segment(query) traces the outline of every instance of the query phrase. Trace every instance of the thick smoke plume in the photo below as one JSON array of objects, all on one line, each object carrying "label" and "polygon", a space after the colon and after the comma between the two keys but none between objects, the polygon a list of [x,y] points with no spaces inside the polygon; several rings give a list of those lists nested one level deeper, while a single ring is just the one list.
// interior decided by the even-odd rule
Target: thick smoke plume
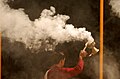
[{"label": "thick smoke plume", "polygon": [[112,10],[119,18],[120,16],[120,0],[110,0],[110,3],[108,3],[112,6]]},{"label": "thick smoke plume", "polygon": [[[54,45],[54,48],[58,43],[62,43],[66,41],[66,42],[78,40],[81,41],[85,40],[91,43],[94,41],[93,37],[92,37],[90,32],[86,31],[86,29],[84,28],[73,28],[75,27],[71,24],[66,24],[66,22],[70,17],[66,15],[61,15],[59,14],[55,15],[55,9],[54,7],[50,7],[50,10],[44,9],[41,14],[40,18],[35,20],[36,21],[31,21],[28,16],[24,13],[24,9],[14,10],[16,9],[12,9],[4,2],[6,1],[0,0],[0,17],[3,17],[1,18],[0,19],[0,30],[2,33],[2,37],[6,37],[10,39],[12,42],[17,41],[24,43],[26,46],[32,49],[38,49],[42,46],[43,40],[45,45],[46,44],[45,48],[46,47],[51,48],[52,51]],[[49,39],[52,39],[52,43],[51,45]]]}]

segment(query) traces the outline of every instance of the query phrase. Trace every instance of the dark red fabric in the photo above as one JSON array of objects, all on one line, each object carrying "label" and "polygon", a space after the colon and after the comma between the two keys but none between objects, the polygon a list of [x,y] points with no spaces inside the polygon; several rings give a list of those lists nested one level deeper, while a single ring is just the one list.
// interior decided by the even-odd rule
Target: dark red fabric
[{"label": "dark red fabric", "polygon": [[47,78],[50,79],[67,79],[77,75],[82,72],[84,64],[83,60],[79,60],[78,64],[73,68],[60,68],[56,66],[53,66],[48,73]]}]

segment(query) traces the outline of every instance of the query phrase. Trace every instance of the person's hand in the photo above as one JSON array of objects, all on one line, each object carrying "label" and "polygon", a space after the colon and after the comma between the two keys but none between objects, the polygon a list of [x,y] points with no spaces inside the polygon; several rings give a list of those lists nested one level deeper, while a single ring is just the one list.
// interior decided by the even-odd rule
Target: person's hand
[{"label": "person's hand", "polygon": [[80,55],[80,59],[81,59],[87,56],[88,53],[86,51],[82,50],[81,51],[79,57]]}]

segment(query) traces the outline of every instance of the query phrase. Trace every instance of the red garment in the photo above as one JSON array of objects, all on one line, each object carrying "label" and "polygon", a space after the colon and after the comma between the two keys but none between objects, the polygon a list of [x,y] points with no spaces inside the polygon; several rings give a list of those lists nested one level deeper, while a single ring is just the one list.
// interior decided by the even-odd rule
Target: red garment
[{"label": "red garment", "polygon": [[56,66],[52,67],[49,71],[47,75],[47,79],[67,79],[77,75],[82,72],[84,64],[83,60],[79,60],[78,64],[73,68],[60,68]]}]

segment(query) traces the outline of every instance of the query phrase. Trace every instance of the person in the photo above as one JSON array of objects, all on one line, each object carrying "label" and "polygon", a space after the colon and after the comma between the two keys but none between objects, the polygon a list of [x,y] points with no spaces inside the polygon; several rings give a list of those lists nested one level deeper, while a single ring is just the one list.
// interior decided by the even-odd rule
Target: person
[{"label": "person", "polygon": [[72,68],[65,68],[63,67],[65,62],[65,57],[63,53],[57,53],[52,56],[54,59],[55,57],[54,61],[57,61],[55,62],[57,63],[52,66],[51,67],[45,74],[44,79],[67,79],[77,75],[81,73],[83,69],[84,65],[84,63],[83,58],[86,57],[87,53],[86,51],[81,50],[80,54],[79,55],[79,60],[76,66]]}]

